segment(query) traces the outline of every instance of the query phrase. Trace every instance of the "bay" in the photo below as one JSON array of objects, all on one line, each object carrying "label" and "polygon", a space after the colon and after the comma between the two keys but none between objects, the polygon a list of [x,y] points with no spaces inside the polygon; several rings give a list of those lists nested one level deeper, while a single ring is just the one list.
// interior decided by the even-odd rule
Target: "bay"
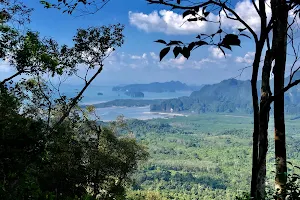
[{"label": "bay", "polygon": [[[90,105],[103,102],[111,101],[117,99],[168,99],[175,98],[183,96],[189,96],[192,91],[162,92],[164,93],[144,92],[144,98],[132,98],[126,95],[122,92],[112,91],[113,86],[101,86],[91,85],[85,92],[82,99],[79,104],[84,105]],[[118,107],[96,108],[96,115],[103,121],[110,121],[115,120],[118,116],[123,115],[127,119],[139,119],[143,120],[155,118],[163,118],[176,116],[176,114],[156,113],[150,112],[150,106],[143,107]],[[66,96],[70,98],[77,94],[82,86],[68,85],[63,85],[61,88],[61,93]],[[98,93],[102,93],[104,95],[99,95]]]}]

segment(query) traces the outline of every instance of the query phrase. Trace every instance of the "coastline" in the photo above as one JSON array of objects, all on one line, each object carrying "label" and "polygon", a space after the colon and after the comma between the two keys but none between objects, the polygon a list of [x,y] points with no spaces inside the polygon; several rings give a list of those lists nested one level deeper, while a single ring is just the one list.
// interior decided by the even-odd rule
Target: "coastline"
[{"label": "coastline", "polygon": [[185,117],[189,116],[189,115],[178,113],[173,113],[159,112],[153,112],[149,111],[151,112],[143,112],[146,114],[155,114],[160,115],[175,116],[185,116]]}]

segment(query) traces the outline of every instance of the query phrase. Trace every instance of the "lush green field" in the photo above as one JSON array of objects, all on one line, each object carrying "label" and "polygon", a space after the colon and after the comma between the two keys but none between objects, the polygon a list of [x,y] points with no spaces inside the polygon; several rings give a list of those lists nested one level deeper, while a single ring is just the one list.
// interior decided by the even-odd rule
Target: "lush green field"
[{"label": "lush green field", "polygon": [[[236,195],[249,191],[251,170],[252,118],[250,115],[218,115],[207,114],[203,115],[186,117],[178,117],[170,119],[155,119],[146,121],[132,120],[129,123],[130,128],[136,135],[137,139],[148,145],[150,156],[149,160],[141,166],[137,173],[134,175],[135,183],[129,195],[133,197],[142,196],[140,199],[199,199],[234,199]],[[300,125],[299,120],[291,120],[291,117],[287,117],[286,124],[287,130],[288,154],[289,160],[296,164],[300,163],[300,155],[299,151],[300,147]],[[273,133],[273,119],[270,123],[269,144],[268,169],[269,185],[272,186],[273,182],[273,177],[274,161],[273,154],[274,150]]]}]

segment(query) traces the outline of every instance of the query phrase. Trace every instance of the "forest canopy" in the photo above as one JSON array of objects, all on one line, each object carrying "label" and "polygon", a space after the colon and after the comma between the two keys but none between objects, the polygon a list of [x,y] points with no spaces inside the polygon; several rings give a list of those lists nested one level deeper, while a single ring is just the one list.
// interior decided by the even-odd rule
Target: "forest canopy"
[{"label": "forest canopy", "polygon": [[[0,2],[1,7],[0,20],[0,58],[7,63],[15,70],[14,74],[0,81],[0,177],[0,198],[10,200],[25,199],[105,199],[124,198],[126,185],[131,182],[131,175],[137,168],[138,163],[145,160],[148,155],[145,147],[137,142],[126,126],[121,118],[117,123],[102,128],[97,119],[90,118],[93,112],[92,108],[83,109],[77,106],[84,92],[101,72],[104,66],[103,61],[117,48],[123,44],[123,26],[119,24],[82,29],[78,29],[73,39],[73,45],[69,46],[56,42],[55,38],[47,38],[41,37],[37,30],[30,30],[26,28],[30,20],[32,9],[27,7],[22,1],[15,1],[5,0]],[[77,72],[81,65],[87,66],[87,72],[94,71],[93,75],[80,77],[86,82],[77,95],[69,98],[61,94],[59,86],[52,84],[54,78],[78,76]],[[42,4],[49,5],[44,0]],[[67,1],[58,1],[64,3]]]}]

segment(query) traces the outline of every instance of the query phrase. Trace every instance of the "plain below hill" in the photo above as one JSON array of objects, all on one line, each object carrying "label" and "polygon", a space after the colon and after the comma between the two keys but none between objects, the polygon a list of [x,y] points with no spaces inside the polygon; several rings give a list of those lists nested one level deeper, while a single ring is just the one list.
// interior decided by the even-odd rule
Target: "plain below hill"
[{"label": "plain below hill", "polygon": [[147,84],[133,84],[122,86],[117,86],[112,88],[113,91],[130,92],[154,92],[158,93],[167,92],[186,91],[195,91],[200,89],[202,87],[200,86],[190,86],[186,84],[179,81],[172,81],[168,82],[162,82],[164,83],[155,82]]},{"label": "plain below hill", "polygon": [[[224,112],[230,113],[234,112],[245,113],[252,113],[252,107],[251,84],[249,80],[245,81],[233,79],[228,79],[215,84],[203,86],[199,91],[192,92],[190,96],[176,98],[163,101],[160,103],[156,103],[151,105],[150,110],[153,112],[174,112],[197,113],[197,114],[211,112],[215,113]],[[299,115],[300,111],[300,86],[296,86],[285,93],[285,109],[286,113],[290,114]],[[294,79],[300,78],[300,73],[296,73]],[[258,93],[259,92],[261,83],[258,81]],[[286,78],[286,84],[289,80],[289,77]]]}]

